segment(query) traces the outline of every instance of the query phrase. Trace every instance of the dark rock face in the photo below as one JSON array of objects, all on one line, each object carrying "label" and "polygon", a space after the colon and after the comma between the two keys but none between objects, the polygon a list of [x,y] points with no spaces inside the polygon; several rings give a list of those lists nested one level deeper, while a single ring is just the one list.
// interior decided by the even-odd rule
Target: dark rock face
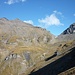
[{"label": "dark rock face", "polygon": [[57,37],[57,41],[64,41],[75,40],[75,23],[71,24],[69,28],[68,28],[62,33]]},{"label": "dark rock face", "polygon": [[63,35],[68,34],[75,34],[75,23],[74,23],[72,24],[71,24],[69,28],[68,28],[62,33]]}]

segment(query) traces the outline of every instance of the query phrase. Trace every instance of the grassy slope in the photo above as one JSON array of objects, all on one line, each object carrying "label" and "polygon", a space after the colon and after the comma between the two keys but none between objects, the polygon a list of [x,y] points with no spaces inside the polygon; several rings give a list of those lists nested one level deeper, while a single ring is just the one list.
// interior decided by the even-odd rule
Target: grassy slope
[{"label": "grassy slope", "polygon": [[[74,44],[75,44],[75,41],[63,42],[62,43],[59,43],[57,44],[57,43],[53,45],[39,45],[39,47],[38,46],[30,46],[30,47],[25,47],[25,46],[16,46],[16,48],[14,48],[14,50],[11,50],[12,49],[10,45],[10,49],[9,46],[7,48],[9,48],[10,52],[13,51],[13,53],[16,53],[20,55],[24,52],[26,51],[30,51],[32,54],[31,56],[32,57],[33,62],[35,61],[37,63],[28,69],[28,70],[26,70],[26,72],[23,74],[22,75],[26,75],[29,74],[30,72],[38,70],[38,69],[42,68],[43,66],[45,66],[56,60],[57,59],[63,56],[62,54],[62,55],[56,58],[54,58],[48,61],[44,61],[44,59],[48,58],[49,57],[53,55],[55,51],[57,50],[62,53],[64,52],[65,53],[65,51],[67,52],[68,49],[72,48],[72,46],[75,46]],[[11,72],[13,75],[16,75],[16,73],[14,73],[14,71],[12,71],[12,67],[9,67],[9,64],[8,63],[4,70],[2,72],[1,75],[7,75],[8,74],[8,75],[11,75],[9,74]],[[45,58],[44,59],[41,59],[39,58],[40,55],[43,55],[43,53],[46,53]],[[64,47],[65,43],[67,45],[67,47]],[[1,66],[2,64],[0,64],[1,67],[3,67],[3,66]],[[7,64],[3,62],[2,63]],[[12,61],[13,62],[13,60]],[[62,44],[62,45],[61,44]],[[61,45],[61,46],[60,45]],[[60,47],[59,46],[60,46]],[[1,69],[0,69],[1,70]]]}]

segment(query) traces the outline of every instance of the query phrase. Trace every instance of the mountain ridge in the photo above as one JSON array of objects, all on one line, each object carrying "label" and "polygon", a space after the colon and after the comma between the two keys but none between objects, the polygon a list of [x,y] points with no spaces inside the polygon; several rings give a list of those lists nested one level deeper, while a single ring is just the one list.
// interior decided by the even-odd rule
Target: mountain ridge
[{"label": "mountain ridge", "polygon": [[[47,71],[49,72],[48,74],[54,72],[53,74],[55,75],[55,71],[57,74],[57,71],[55,69],[59,70],[58,71],[62,70],[63,71],[62,65],[60,64],[64,64],[64,68],[67,63],[66,61],[69,60],[68,62],[68,64],[70,67],[69,63],[73,63],[72,62],[71,60],[74,60],[74,58],[72,59],[71,56],[73,57],[72,55],[73,54],[74,55],[75,43],[75,34],[73,33],[71,35],[69,31],[73,32],[72,28],[74,27],[69,28],[62,33],[57,37],[55,39],[55,36],[45,29],[41,28],[42,27],[37,27],[30,24],[24,22],[18,19],[13,20],[9,20],[6,18],[1,18],[0,21],[0,60],[1,58],[0,63],[0,74],[3,75],[25,75],[34,74],[31,72],[35,72],[41,68],[42,68],[47,65],[53,63],[57,63],[57,65],[52,65],[52,66],[56,66],[55,68],[53,68],[54,70],[53,72],[50,65],[50,69],[51,71]],[[66,64],[60,63],[58,62],[62,62],[64,60],[64,55],[66,60],[65,60]],[[69,56],[68,58],[68,56],[66,57],[67,53]],[[66,34],[63,33],[66,31]],[[71,54],[70,55],[70,52],[73,53]],[[58,66],[60,67],[60,68],[57,67]],[[67,65],[66,69],[68,67]],[[59,65],[61,65],[62,66],[59,66]],[[62,61],[61,60],[62,57]],[[73,64],[74,66],[74,63]],[[44,71],[45,73],[45,70]]]},{"label": "mountain ridge", "polygon": [[71,24],[62,34],[61,32],[61,35],[70,34],[75,34],[75,23]]},{"label": "mountain ridge", "polygon": [[[9,20],[5,18],[0,19],[0,31],[4,33],[1,34],[0,32],[0,35],[4,34],[9,35],[10,34],[10,36],[8,37],[9,38],[14,35],[14,36],[17,36],[20,37],[20,38],[25,40],[26,37],[26,41],[28,41],[29,42],[29,40],[31,41],[36,41],[39,42],[40,41],[43,42],[43,40],[46,40],[44,42],[46,41],[46,42],[50,42],[51,43],[50,40],[52,40],[52,38],[55,38],[53,37],[53,34],[50,33],[50,32],[46,31],[46,29],[43,29],[43,28],[37,27],[30,24],[20,21],[19,19],[15,19],[15,20]],[[28,40],[28,39],[30,39]],[[39,32],[40,32],[40,33]]]},{"label": "mountain ridge", "polygon": [[62,41],[64,41],[75,40],[74,36],[75,38],[75,23],[74,23],[72,24],[65,30],[57,37],[57,40],[61,42]]}]

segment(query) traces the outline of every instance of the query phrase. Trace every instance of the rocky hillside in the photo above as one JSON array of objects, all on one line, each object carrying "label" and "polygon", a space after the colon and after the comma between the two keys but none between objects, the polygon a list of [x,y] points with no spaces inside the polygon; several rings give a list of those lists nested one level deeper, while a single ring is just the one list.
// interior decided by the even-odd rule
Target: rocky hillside
[{"label": "rocky hillside", "polygon": [[46,31],[47,30],[39,27],[34,27],[33,25],[23,22],[18,19],[13,20],[9,20],[5,18],[1,18],[0,21],[0,39],[2,43],[9,44],[14,44],[19,45],[17,44],[21,43],[21,45],[26,45],[24,46],[28,45],[26,46],[31,45],[33,45],[34,43],[34,45],[42,43],[43,44],[51,43],[51,41],[52,41],[54,37],[50,32]]},{"label": "rocky hillside", "polygon": [[[66,70],[71,69],[69,68],[75,67],[75,38],[74,30],[75,28],[75,24],[71,25],[70,28],[69,28],[57,37],[57,38],[48,31],[45,29],[38,27],[32,25],[24,22],[18,19],[13,20],[9,20],[5,18],[1,18],[0,21],[0,75],[31,75],[57,75],[57,74],[61,75],[61,74],[66,72]],[[64,60],[64,64],[63,62]],[[73,60],[74,62],[72,62]]]},{"label": "rocky hillside", "polygon": [[[45,64],[47,63],[47,65],[46,65],[38,70],[39,71],[36,71],[30,74],[31,75],[75,75],[75,47],[71,49],[70,49],[64,53],[63,53],[59,55],[55,55],[54,57],[54,55],[48,58],[49,59],[44,61],[46,61]],[[53,60],[54,60],[54,61],[53,62]]]},{"label": "rocky hillside", "polygon": [[75,38],[75,23],[74,23],[72,24],[71,24],[69,28],[68,28],[60,34],[57,38],[58,41],[64,41],[75,40],[74,36]]},{"label": "rocky hillside", "polygon": [[[75,23],[71,24],[73,25],[69,25],[71,26],[68,28],[56,38],[57,43],[56,41],[52,46],[52,48],[50,48],[50,54],[49,52],[46,54],[50,56],[45,57],[45,60],[44,61],[40,61],[42,62],[38,65],[40,66],[36,66],[35,69],[31,70],[30,74],[28,75],[75,75]],[[52,51],[56,50],[55,51],[54,53],[51,53],[51,49]],[[40,68],[38,69],[38,71],[36,67]]]},{"label": "rocky hillside", "polygon": [[5,18],[0,18],[0,75],[21,75],[23,73],[29,68],[34,65],[41,60],[45,59],[44,58],[44,55],[48,52],[49,48],[49,46],[55,42],[54,37],[54,35],[53,35],[48,31],[45,29],[38,27],[36,27],[30,24],[24,22],[18,19],[13,20],[9,20]]}]

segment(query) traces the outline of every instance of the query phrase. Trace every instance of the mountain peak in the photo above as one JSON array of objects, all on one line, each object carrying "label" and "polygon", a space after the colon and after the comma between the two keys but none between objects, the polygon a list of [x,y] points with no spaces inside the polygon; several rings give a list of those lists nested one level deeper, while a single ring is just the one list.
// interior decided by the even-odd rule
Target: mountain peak
[{"label": "mountain peak", "polygon": [[8,21],[8,19],[4,17],[2,18],[0,18],[0,20],[7,21]]},{"label": "mountain peak", "polygon": [[72,24],[71,24],[69,28],[68,28],[62,33],[63,35],[68,34],[75,34],[75,23],[74,23]]},{"label": "mountain peak", "polygon": [[75,23],[72,24],[75,25]]}]

